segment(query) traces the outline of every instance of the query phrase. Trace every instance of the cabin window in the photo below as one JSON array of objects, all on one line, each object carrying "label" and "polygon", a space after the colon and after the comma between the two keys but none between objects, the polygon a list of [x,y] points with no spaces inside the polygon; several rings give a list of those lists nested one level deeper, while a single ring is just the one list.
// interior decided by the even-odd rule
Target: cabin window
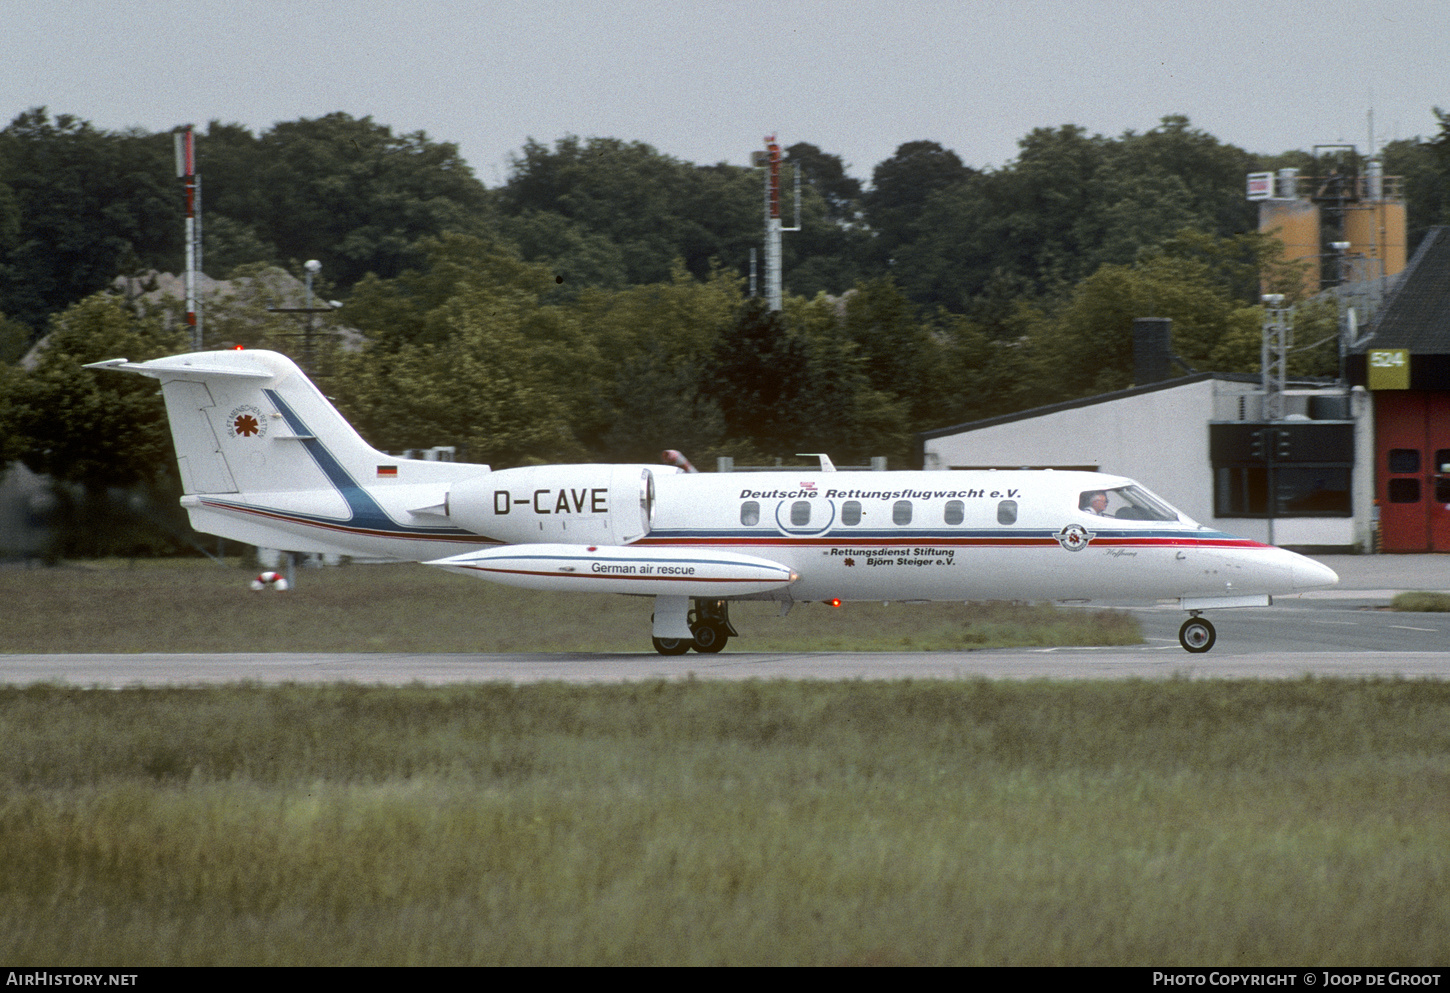
[{"label": "cabin window", "polygon": [[862,506],[859,501],[847,501],[842,506],[841,516],[843,525],[850,526],[855,526],[860,523],[862,516]]},{"label": "cabin window", "polygon": [[792,526],[799,527],[810,524],[811,512],[811,503],[808,501],[794,501],[791,507],[790,518]]},{"label": "cabin window", "polygon": [[964,505],[963,501],[957,500],[952,500],[945,505],[944,514],[944,523],[951,525],[960,525],[964,519]]},{"label": "cabin window", "polygon": [[997,512],[997,519],[1000,524],[1006,525],[1010,525],[1015,523],[1017,519],[1018,508],[1016,500],[1003,500],[999,502]]},{"label": "cabin window", "polygon": [[747,526],[754,526],[758,524],[760,519],[760,506],[758,502],[754,501],[747,501],[741,505],[740,520],[742,525]]},{"label": "cabin window", "polygon": [[913,506],[911,500],[897,500],[893,506],[893,523],[897,525],[907,525],[911,523],[913,515]]}]

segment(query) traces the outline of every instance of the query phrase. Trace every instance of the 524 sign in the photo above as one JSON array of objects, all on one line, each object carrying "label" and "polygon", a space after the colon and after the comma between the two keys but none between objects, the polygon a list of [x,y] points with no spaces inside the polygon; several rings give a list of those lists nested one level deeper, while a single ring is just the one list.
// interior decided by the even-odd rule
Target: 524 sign
[{"label": "524 sign", "polygon": [[1367,364],[1368,368],[1367,385],[1370,390],[1410,389],[1410,358],[1409,351],[1405,349],[1380,349],[1367,352]]}]

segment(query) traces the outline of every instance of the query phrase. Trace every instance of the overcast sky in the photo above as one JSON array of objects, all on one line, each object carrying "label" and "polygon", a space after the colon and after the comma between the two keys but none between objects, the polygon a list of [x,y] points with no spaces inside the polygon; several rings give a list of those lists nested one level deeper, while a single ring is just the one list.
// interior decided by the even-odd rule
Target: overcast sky
[{"label": "overcast sky", "polygon": [[215,119],[261,131],[274,123],[338,111],[456,144],[481,181],[499,186],[528,137],[550,144],[567,134],[641,141],[685,162],[743,164],[771,132],[786,146],[804,140],[843,158],[851,175],[869,183],[873,167],[908,140],[936,140],[976,168],[1001,166],[1016,156],[1018,140],[1034,128],[1073,124],[1106,136],[1151,129],[1166,114],[1181,114],[1221,141],[1266,154],[1344,141],[1367,148],[1371,109],[1375,142],[1438,134],[1432,107],[1450,108],[1450,20],[1444,0],[1217,0],[1213,3],[1125,0],[674,0],[311,0],[0,0],[0,109],[6,122],[35,105],[82,118],[107,131],[135,125],[152,132]]}]

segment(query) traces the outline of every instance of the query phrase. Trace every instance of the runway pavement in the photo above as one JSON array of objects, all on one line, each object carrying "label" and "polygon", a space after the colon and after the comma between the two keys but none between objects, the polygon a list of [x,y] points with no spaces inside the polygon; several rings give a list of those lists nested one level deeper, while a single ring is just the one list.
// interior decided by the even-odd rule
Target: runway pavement
[{"label": "runway pavement", "polygon": [[1450,678],[1450,652],[1342,651],[1187,654],[1175,644],[1129,648],[1026,649],[942,653],[824,653],[760,654],[740,652],[667,658],[658,655],[514,654],[442,655],[381,654],[159,655],[32,655],[0,657],[5,684],[53,683],[117,689],[129,686],[202,685],[250,681],[264,684],[346,682],[388,685],[439,685],[484,682],[532,683],[549,681],[591,683],[664,680],[826,679],[944,679],[1299,678],[1310,674],[1327,677]]},{"label": "runway pavement", "polygon": [[1274,607],[1212,612],[1220,636],[1212,652],[1194,656],[1179,648],[1175,631],[1185,615],[1175,606],[1133,606],[1148,641],[1142,646],[916,653],[847,653],[825,652],[749,653],[747,641],[733,642],[724,654],[665,657],[654,654],[274,654],[0,655],[0,681],[11,685],[45,682],[111,688],[139,685],[203,685],[248,680],[266,684],[344,682],[391,685],[561,681],[579,683],[672,679],[865,679],[1298,678],[1302,675],[1450,679],[1450,614],[1408,614],[1385,611],[1396,592],[1414,590],[1450,591],[1450,556],[1318,556],[1341,575],[1339,587],[1276,600]]}]

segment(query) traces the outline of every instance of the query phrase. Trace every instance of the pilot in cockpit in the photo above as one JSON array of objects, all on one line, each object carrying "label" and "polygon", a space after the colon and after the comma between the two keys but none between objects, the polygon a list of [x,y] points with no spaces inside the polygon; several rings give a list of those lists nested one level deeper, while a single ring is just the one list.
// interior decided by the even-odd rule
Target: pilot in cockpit
[{"label": "pilot in cockpit", "polygon": [[1174,521],[1180,519],[1178,512],[1137,485],[1127,485],[1104,490],[1084,490],[1079,497],[1079,510],[1084,513],[1123,520],[1156,521]]},{"label": "pilot in cockpit", "polygon": [[1087,513],[1099,516],[1107,516],[1108,497],[1104,491],[1089,491],[1083,494],[1080,503],[1080,509]]}]

